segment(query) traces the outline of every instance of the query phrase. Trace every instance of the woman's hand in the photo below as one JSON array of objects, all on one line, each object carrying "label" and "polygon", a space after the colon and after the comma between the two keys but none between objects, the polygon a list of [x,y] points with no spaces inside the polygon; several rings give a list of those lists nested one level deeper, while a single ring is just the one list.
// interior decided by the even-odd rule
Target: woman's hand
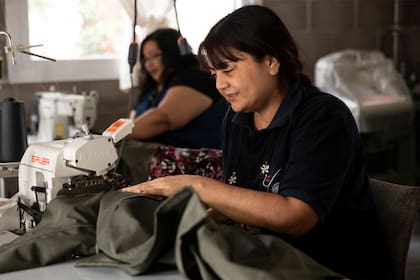
[{"label": "woman's hand", "polygon": [[196,175],[177,175],[162,177],[122,189],[120,191],[139,193],[167,197],[190,185],[197,193],[204,204],[211,208],[208,214],[218,222],[229,222],[228,218],[239,224],[246,225],[245,228],[249,231],[255,232],[253,228],[257,230],[260,228],[268,229],[292,237],[297,237],[306,233],[314,227],[319,220],[318,215],[310,205],[303,201],[293,197],[289,197],[269,192],[263,192],[226,184],[216,180]]},{"label": "woman's hand", "polygon": [[135,110],[131,110],[129,114],[129,118],[134,121],[136,116],[136,111]]},{"label": "woman's hand", "polygon": [[135,185],[121,189],[120,191],[127,192],[140,193],[150,195],[164,196],[166,197],[171,195],[182,189],[187,186],[191,186],[193,187],[199,183],[200,176],[190,175],[176,175],[174,176],[168,176],[157,178],[153,180],[145,182]]}]

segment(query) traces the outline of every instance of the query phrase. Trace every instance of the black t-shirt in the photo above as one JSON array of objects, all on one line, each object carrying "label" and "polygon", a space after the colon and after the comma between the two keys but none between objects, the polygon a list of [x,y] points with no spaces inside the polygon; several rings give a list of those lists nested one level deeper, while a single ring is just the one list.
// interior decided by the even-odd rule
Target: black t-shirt
[{"label": "black t-shirt", "polygon": [[179,85],[186,86],[193,88],[209,97],[215,102],[221,99],[222,97],[215,87],[215,80],[211,78],[210,74],[201,70],[200,70],[199,66],[191,66],[180,72],[175,75],[168,84],[168,88],[170,87]]},{"label": "black t-shirt", "polygon": [[349,277],[356,279],[368,279],[372,275],[381,276],[379,264],[383,264],[382,244],[375,217],[375,207],[370,190],[361,140],[353,117],[345,104],[333,96],[308,87],[296,86],[289,90],[270,125],[265,130],[254,130],[252,113],[235,113],[230,108],[223,123],[222,134],[222,142],[225,182],[239,186],[256,190],[276,193],[300,199],[313,208],[319,217],[319,223],[309,232],[300,238],[287,240],[292,244],[321,263]]},{"label": "black t-shirt", "polygon": [[[211,78],[210,74],[199,69],[199,66],[192,66],[182,71],[176,73],[165,87],[160,92],[156,93],[149,92],[145,94],[136,106],[136,116],[140,115],[150,108],[157,107],[167,93],[168,89],[174,86],[186,86],[194,89],[211,98],[213,102],[212,106],[190,122],[185,126],[175,130],[169,131],[150,140],[156,142],[177,147],[196,148],[215,148],[220,149],[220,133],[222,121],[227,109],[227,104],[215,87],[215,80]],[[188,100],[185,100],[185,107],[189,106]],[[152,94],[154,98],[149,98]]]}]

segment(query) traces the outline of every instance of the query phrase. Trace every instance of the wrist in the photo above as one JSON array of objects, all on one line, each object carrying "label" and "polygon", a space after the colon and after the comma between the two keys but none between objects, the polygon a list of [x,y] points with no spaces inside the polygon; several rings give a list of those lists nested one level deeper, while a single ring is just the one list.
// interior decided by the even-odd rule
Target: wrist
[{"label": "wrist", "polygon": [[209,193],[209,182],[212,180],[208,178],[198,175],[196,177],[196,181],[195,188],[194,188],[198,194],[201,200],[204,204],[208,205],[209,201],[210,194]]}]

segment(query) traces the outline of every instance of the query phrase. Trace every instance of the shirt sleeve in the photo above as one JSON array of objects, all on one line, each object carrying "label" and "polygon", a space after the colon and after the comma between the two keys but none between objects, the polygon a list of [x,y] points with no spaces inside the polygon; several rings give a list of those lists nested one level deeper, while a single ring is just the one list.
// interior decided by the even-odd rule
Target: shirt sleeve
[{"label": "shirt sleeve", "polygon": [[313,102],[301,109],[301,113],[295,116],[290,133],[290,153],[283,180],[280,186],[279,193],[300,199],[311,206],[322,219],[328,214],[338,197],[351,165],[354,158],[357,134],[351,129],[353,120],[351,115],[344,106],[337,106],[337,102],[317,104]]},{"label": "shirt sleeve", "polygon": [[196,90],[209,97],[213,100],[213,103],[219,100],[221,96],[216,89],[215,80],[211,78],[210,74],[206,72],[202,71],[197,67],[191,67],[177,74],[171,82],[169,86],[177,86],[181,85],[190,87]]}]

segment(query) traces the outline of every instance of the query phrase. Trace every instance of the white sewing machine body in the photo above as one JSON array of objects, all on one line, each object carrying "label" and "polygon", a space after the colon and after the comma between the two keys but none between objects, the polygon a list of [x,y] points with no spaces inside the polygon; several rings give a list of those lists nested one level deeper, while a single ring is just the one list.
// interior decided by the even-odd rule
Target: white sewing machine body
[{"label": "white sewing machine body", "polygon": [[31,189],[32,186],[41,186],[47,188],[46,197],[47,202],[53,198],[64,183],[68,182],[69,178],[79,175],[93,175],[91,174],[102,175],[106,174],[109,169],[113,168],[118,156],[113,143],[111,139],[107,137],[98,135],[92,135],[92,138],[82,137],[72,139],[58,140],[52,142],[36,143],[29,146],[22,158],[19,168],[19,192],[25,204],[31,205],[36,199],[34,193]]},{"label": "white sewing machine body", "polygon": [[98,96],[96,91],[92,91],[88,95],[87,93],[79,94],[70,94],[59,92],[37,92],[38,102],[37,108],[39,123],[37,141],[42,142],[51,141],[57,139],[64,139],[71,136],[69,131],[73,128],[81,130],[82,125],[86,125],[89,129],[93,128],[96,121]]},{"label": "white sewing machine body", "polygon": [[[85,182],[89,182],[90,177],[92,184],[98,182],[116,167],[118,156],[117,150],[115,144],[130,133],[134,125],[131,119],[120,119],[115,122],[101,135],[96,135],[88,134],[83,136],[48,142],[33,143],[28,147],[23,156],[20,163],[18,172],[19,198],[23,208],[34,209],[41,212],[45,211],[49,201],[54,198],[64,185],[71,186],[74,178],[86,177]],[[26,228],[34,227],[30,217],[26,217]]]}]

